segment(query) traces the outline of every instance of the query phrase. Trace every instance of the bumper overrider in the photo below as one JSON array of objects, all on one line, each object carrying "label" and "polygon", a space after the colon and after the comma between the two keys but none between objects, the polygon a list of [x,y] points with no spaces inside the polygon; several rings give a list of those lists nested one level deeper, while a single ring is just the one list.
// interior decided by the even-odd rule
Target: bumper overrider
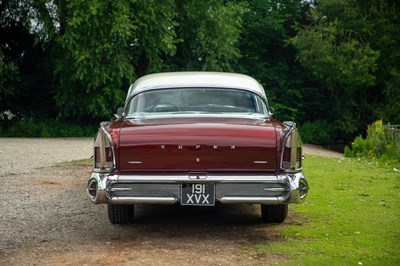
[{"label": "bumper overrider", "polygon": [[279,204],[300,203],[304,201],[308,193],[309,187],[305,177],[302,172],[294,173],[282,173],[276,175],[232,173],[208,173],[205,175],[200,175],[201,179],[191,179],[197,174],[189,173],[168,173],[164,174],[144,173],[128,175],[123,175],[112,173],[103,173],[93,172],[90,177],[87,187],[87,192],[90,200],[95,204],[173,204],[181,202],[182,195],[182,185],[190,183],[203,184],[215,184],[215,200],[220,203],[229,204],[251,203],[252,204]]}]

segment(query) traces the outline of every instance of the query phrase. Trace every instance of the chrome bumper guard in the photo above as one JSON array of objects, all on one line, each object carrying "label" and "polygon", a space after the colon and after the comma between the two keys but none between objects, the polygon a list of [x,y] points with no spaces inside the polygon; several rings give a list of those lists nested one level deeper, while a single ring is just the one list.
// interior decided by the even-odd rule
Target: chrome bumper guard
[{"label": "chrome bumper guard", "polygon": [[216,184],[216,201],[226,204],[237,204],[241,203],[278,204],[300,203],[304,201],[307,195],[309,188],[308,184],[302,172],[296,173],[286,173],[278,175],[248,174],[223,174],[219,173],[213,174],[207,173],[207,179],[194,180],[189,178],[190,174],[179,174],[155,175],[146,173],[138,175],[124,175],[101,173],[93,172],[88,182],[87,191],[90,200],[95,204],[174,204],[180,202],[180,191],[182,183],[212,183]]}]

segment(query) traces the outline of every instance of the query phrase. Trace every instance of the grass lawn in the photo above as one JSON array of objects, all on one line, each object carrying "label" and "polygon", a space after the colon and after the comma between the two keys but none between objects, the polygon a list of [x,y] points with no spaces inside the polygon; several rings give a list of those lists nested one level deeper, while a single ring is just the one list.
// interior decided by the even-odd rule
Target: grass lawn
[{"label": "grass lawn", "polygon": [[301,205],[291,205],[291,215],[297,217],[299,222],[288,223],[275,227],[278,232],[287,240],[278,242],[260,244],[252,247],[256,253],[271,253],[284,256],[290,260],[280,264],[285,265],[400,265],[400,172],[395,171],[394,166],[385,166],[369,160],[326,158],[314,156],[308,156],[304,162],[304,171],[311,188],[306,202]]}]

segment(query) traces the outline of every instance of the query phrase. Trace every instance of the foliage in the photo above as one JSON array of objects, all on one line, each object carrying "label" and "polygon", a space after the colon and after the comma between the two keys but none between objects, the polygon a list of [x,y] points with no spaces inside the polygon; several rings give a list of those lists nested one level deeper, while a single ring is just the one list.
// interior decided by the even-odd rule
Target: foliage
[{"label": "foliage", "polygon": [[302,70],[299,65],[295,61],[295,50],[293,46],[288,43],[290,38],[294,36],[293,26],[297,23],[304,22],[307,13],[309,8],[308,4],[300,1],[258,0],[247,1],[247,3],[243,17],[243,30],[240,37],[239,45],[242,57],[237,67],[237,71],[245,73],[256,78],[264,87],[267,95],[271,104],[274,108],[276,117],[281,120],[297,120],[303,116],[302,107],[304,103],[302,85]]},{"label": "foliage", "polygon": [[374,123],[368,127],[367,134],[365,139],[361,136],[356,137],[353,143],[352,141],[351,147],[345,147],[345,156],[350,157],[372,157],[381,158],[384,160],[396,160],[400,163],[400,131],[395,128],[391,128],[390,125],[387,127],[382,127],[382,120],[379,120]]},{"label": "foliage", "polygon": [[[269,257],[271,253],[285,260],[277,265],[399,265],[400,261],[399,247],[400,225],[399,221],[400,207],[400,190],[399,173],[394,171],[393,167],[370,160],[348,158],[342,159],[308,156],[304,163],[304,172],[310,184],[310,192],[304,204],[295,204],[290,206],[289,220],[282,225],[273,227],[274,231],[285,239],[281,241],[273,241],[269,238],[264,242],[248,247],[258,258]],[[265,228],[258,228],[257,235],[263,232]]]},{"label": "foliage", "polygon": [[290,41],[298,50],[297,56],[298,60],[309,72],[312,78],[320,83],[318,104],[325,106],[324,114],[326,119],[333,122],[341,134],[340,138],[347,138],[361,131],[372,117],[376,118],[380,116],[392,123],[400,123],[400,118],[397,111],[399,107],[399,69],[400,55],[398,47],[400,34],[398,25],[400,18],[399,14],[400,8],[399,2],[393,1],[356,1],[346,0],[340,1],[324,0],[318,2],[311,16],[313,23],[308,26],[301,25],[298,34]]},{"label": "foliage", "polygon": [[[61,89],[56,92],[55,99],[57,104],[63,111],[60,116],[80,116],[86,114],[96,117],[109,116],[123,103],[127,87],[135,78],[134,67],[138,66],[143,71],[160,68],[160,56],[164,53],[174,53],[175,32],[168,29],[174,25],[172,18],[174,7],[172,1],[164,1],[163,5],[158,6],[158,1],[146,1],[142,2],[130,1],[68,1],[66,8],[64,31],[60,33],[57,39],[62,57],[58,58],[56,71]],[[143,55],[146,59],[146,63],[137,63]]]},{"label": "foliage", "polygon": [[10,110],[15,115],[19,117],[26,115],[39,115],[54,112],[54,104],[51,96],[52,86],[52,70],[49,56],[43,50],[42,43],[36,39],[36,36],[29,27],[30,16],[29,16],[28,1],[3,1],[0,5],[0,109],[0,113]]},{"label": "foliage", "polygon": [[178,40],[176,47],[177,50],[175,55],[166,58],[165,70],[181,70],[188,71],[192,70],[211,71],[232,71],[234,64],[240,56],[240,51],[237,46],[238,39],[242,29],[242,21],[243,7],[240,3],[217,1],[201,1],[192,0],[188,1],[176,1],[176,26],[174,27]]},{"label": "foliage", "polygon": [[0,103],[4,102],[6,99],[15,93],[15,89],[14,89],[12,84],[14,78],[18,78],[18,69],[13,62],[10,62],[5,56],[2,50],[3,47],[0,47]]},{"label": "foliage", "polygon": [[40,120],[33,118],[23,118],[23,119],[7,121],[0,121],[0,137],[41,137],[45,138],[62,137],[93,137],[96,131],[97,123],[92,125],[84,124],[76,124],[63,122],[59,122],[50,120]]},{"label": "foliage", "polygon": [[[0,112],[11,112],[19,119],[33,117],[37,119],[64,121],[100,121],[109,118],[116,109],[123,104],[128,86],[138,77],[151,72],[196,70],[241,72],[253,76],[263,85],[271,105],[275,108],[275,117],[280,120],[294,120],[306,126],[306,138],[315,143],[329,141],[350,141],[363,130],[369,121],[380,117],[393,124],[399,124],[400,95],[399,91],[400,77],[400,15],[400,5],[398,1],[385,0],[363,1],[340,0],[303,1],[291,0],[242,0],[228,1],[216,0],[200,1],[190,0],[110,1],[23,0],[0,2]],[[310,127],[314,124],[318,128],[321,121],[327,121],[335,134],[328,135]]]},{"label": "foliage", "polygon": [[366,157],[369,155],[369,151],[373,150],[373,146],[370,140],[365,139],[360,135],[355,138],[351,145],[353,147],[349,148],[347,145],[344,150],[344,155],[347,157]]},{"label": "foliage", "polygon": [[310,122],[306,122],[302,125],[299,128],[303,142],[315,144],[320,144],[320,145],[333,143],[332,142],[335,134],[335,130],[333,126],[328,122],[324,120],[317,120]]}]

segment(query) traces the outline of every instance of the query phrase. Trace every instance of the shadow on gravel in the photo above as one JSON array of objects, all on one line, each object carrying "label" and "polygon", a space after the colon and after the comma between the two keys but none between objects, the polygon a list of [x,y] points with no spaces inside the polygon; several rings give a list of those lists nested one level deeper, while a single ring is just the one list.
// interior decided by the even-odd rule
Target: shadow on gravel
[{"label": "shadow on gravel", "polygon": [[[206,238],[217,238],[220,240],[239,240],[250,241],[250,239],[243,239],[252,232],[252,229],[270,227],[273,225],[266,225],[261,223],[261,220],[253,205],[217,205],[213,207],[192,207],[176,205],[135,205],[135,221],[131,224],[120,226],[126,229],[131,229],[141,235],[157,234],[161,238],[179,237],[188,239],[193,238],[199,239]],[[259,236],[256,241],[260,241]]]},{"label": "shadow on gravel", "polygon": [[170,224],[175,225],[181,223],[188,224],[194,226],[204,224],[215,226],[224,225],[256,225],[262,223],[259,214],[255,211],[256,206],[250,205],[224,205],[218,204],[213,207],[194,207],[175,205],[135,205],[135,223],[138,224],[146,223],[157,224]]},{"label": "shadow on gravel", "polygon": [[[108,222],[106,209],[101,208],[99,215],[103,215],[102,219],[107,225],[102,228],[103,232],[103,236],[107,235],[113,239],[129,239],[129,235],[136,237],[142,237],[148,240],[160,241],[162,239],[191,241],[192,240],[204,240],[217,239],[220,241],[232,241],[244,243],[258,243],[272,239],[276,241],[277,237],[276,233],[268,234],[259,234],[259,230],[268,231],[279,225],[273,224],[262,224],[257,205],[221,205],[219,204],[213,207],[192,207],[176,205],[135,205],[135,219],[133,223],[121,225],[113,225]],[[113,230],[106,229],[111,227]]]}]

